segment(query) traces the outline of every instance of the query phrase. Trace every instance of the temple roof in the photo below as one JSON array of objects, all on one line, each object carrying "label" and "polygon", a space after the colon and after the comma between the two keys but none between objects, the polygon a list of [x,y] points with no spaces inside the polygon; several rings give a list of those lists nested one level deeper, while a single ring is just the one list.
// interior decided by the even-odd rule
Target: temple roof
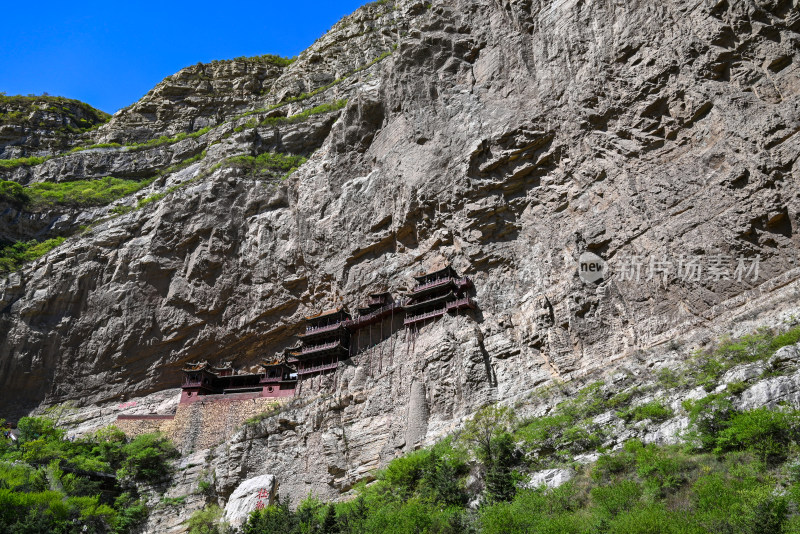
[{"label": "temple roof", "polygon": [[419,282],[422,282],[426,279],[430,277],[440,277],[448,275],[456,277],[458,276],[455,270],[449,265],[445,267],[436,271],[425,273],[421,273],[413,277]]},{"label": "temple roof", "polygon": [[312,320],[317,320],[326,317],[339,314],[349,316],[349,313],[342,307],[338,307],[338,308],[327,310],[317,314],[305,317],[305,319],[309,321]]},{"label": "temple roof", "polygon": [[188,362],[181,370],[185,372],[199,371],[203,370],[209,372],[213,372],[221,368],[212,367],[208,362]]},{"label": "temple roof", "polygon": [[265,368],[270,367],[280,367],[278,366],[286,367],[290,367],[286,363],[285,359],[279,359],[278,358],[271,360],[267,361],[267,360],[262,361],[260,365]]}]

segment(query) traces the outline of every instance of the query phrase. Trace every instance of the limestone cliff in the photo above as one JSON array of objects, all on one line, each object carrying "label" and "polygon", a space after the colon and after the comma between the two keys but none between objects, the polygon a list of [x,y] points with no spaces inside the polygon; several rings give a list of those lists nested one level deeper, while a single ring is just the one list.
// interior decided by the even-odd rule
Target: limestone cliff
[{"label": "limestone cliff", "polygon": [[[113,176],[144,177],[174,166],[124,206],[159,192],[167,196],[120,216],[110,216],[115,205],[92,212],[93,228],[0,282],[0,410],[12,416],[66,400],[78,403],[100,423],[121,402],[175,387],[183,362],[233,360],[244,368],[290,345],[303,316],[341,303],[353,307],[369,292],[406,290],[414,273],[449,263],[474,280],[479,311],[469,316],[450,317],[415,332],[399,330],[390,340],[342,365],[336,375],[317,382],[298,406],[254,429],[243,430],[212,460],[223,501],[243,479],[271,473],[294,499],[309,492],[333,499],[399,452],[442,436],[487,401],[514,401],[551,379],[577,380],[624,365],[646,349],[653,359],[678,358],[673,343],[687,350],[732,327],[788,309],[797,295],[798,200],[800,15],[796,3],[781,0],[626,2],[563,0],[406,0],[366,6],[341,22],[288,66],[235,61],[183,69],[97,131],[96,141],[137,142],[160,135],[198,134],[150,146],[94,148],[4,172],[19,183]],[[231,156],[269,152],[307,156],[308,162],[286,179],[262,180],[224,161]],[[577,258],[589,250],[607,262],[610,270],[595,283],[578,276]],[[682,277],[679,266],[690,259],[703,266],[701,276]],[[303,116],[302,112],[344,99],[346,107]],[[628,272],[633,262],[640,266],[638,280]]]},{"label": "limestone cliff", "polygon": [[106,122],[110,118],[107,114],[79,101],[59,97],[45,96],[10,96],[0,95],[0,159],[43,156],[70,148],[83,137],[80,134]]}]

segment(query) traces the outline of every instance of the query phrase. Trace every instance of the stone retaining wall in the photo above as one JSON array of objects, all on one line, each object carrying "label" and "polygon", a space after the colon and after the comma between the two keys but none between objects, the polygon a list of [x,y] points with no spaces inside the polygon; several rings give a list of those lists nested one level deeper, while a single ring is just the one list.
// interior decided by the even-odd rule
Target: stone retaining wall
[{"label": "stone retaining wall", "polygon": [[265,398],[229,398],[210,401],[197,401],[190,404],[179,404],[174,416],[156,416],[150,415],[117,417],[116,425],[127,435],[132,437],[147,433],[161,432],[168,436],[179,450],[184,454],[212,447],[228,440],[246,420],[261,413],[269,411],[289,399]]}]

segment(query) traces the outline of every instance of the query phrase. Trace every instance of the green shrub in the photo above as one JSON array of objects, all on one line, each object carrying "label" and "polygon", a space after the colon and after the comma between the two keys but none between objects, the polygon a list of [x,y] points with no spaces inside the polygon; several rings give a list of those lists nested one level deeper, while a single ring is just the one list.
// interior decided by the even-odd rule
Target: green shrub
[{"label": "green shrub", "polygon": [[638,390],[634,389],[632,390],[619,393],[612,396],[606,403],[608,409],[618,409],[628,405],[633,399]]},{"label": "green shrub", "polygon": [[[635,470],[636,462],[636,457],[634,453],[626,448],[613,454],[605,454],[600,456],[591,469],[591,477],[593,481],[607,483],[618,479],[623,475],[631,473]],[[639,444],[641,443],[635,440],[635,443]]]},{"label": "green shrub", "polygon": [[636,482],[629,480],[623,480],[618,482],[607,485],[594,487],[590,491],[592,502],[601,512],[611,517],[615,516],[624,511],[630,510],[637,504],[642,495],[642,488]]},{"label": "green shrub", "polygon": [[484,460],[486,497],[489,502],[510,501],[516,493],[516,485],[520,478],[514,469],[520,461],[520,455],[517,450],[515,440],[509,432],[502,432],[492,438],[492,457]]},{"label": "green shrub", "polygon": [[719,454],[734,450],[750,450],[757,454],[762,461],[768,464],[776,464],[785,460],[789,452],[789,445],[797,443],[800,439],[800,412],[795,411],[789,412],[775,411],[765,408],[734,414],[726,428],[719,432],[716,441],[715,453]]},{"label": "green shrub", "polygon": [[136,209],[140,209],[150,204],[158,201],[165,197],[168,194],[165,192],[161,193],[157,193],[149,196],[145,198],[141,199],[137,202]]},{"label": "green shrub", "polygon": [[80,146],[72,148],[68,153],[74,153],[91,149],[108,148],[118,148],[124,146],[118,143],[101,143],[85,146]]},{"label": "green shrub", "polygon": [[585,497],[580,495],[577,487],[570,482],[554,489],[521,490],[510,503],[500,502],[482,507],[478,520],[482,533],[490,534],[531,533],[545,533],[552,534],[588,532],[593,519],[589,515],[574,513],[586,505]]},{"label": "green shrub", "polygon": [[274,153],[265,153],[256,157],[248,156],[236,156],[229,158],[223,162],[222,166],[241,169],[252,177],[257,178],[267,176],[281,176],[285,177],[292,173],[307,161],[306,157]]},{"label": "green shrub", "polygon": [[658,383],[662,388],[671,389],[683,386],[685,382],[677,371],[669,368],[661,368],[657,374],[657,379]]},{"label": "green shrub", "polygon": [[262,421],[279,413],[282,411],[283,407],[280,402],[273,402],[267,406],[266,410],[251,417],[247,419],[244,423],[246,425],[252,426],[256,425]]},{"label": "green shrub", "polygon": [[17,183],[12,181],[0,181],[0,202],[7,202],[18,206],[22,206],[26,204],[31,200],[24,187]]},{"label": "green shrub", "polygon": [[663,504],[659,503],[638,506],[633,509],[624,511],[610,520],[607,524],[605,532],[616,534],[707,534],[707,531],[690,524],[686,519],[685,514],[667,510]]},{"label": "green shrub", "polygon": [[392,461],[382,472],[382,479],[396,491],[409,495],[415,491],[419,482],[421,481],[426,467],[430,459],[431,454],[430,450],[425,449],[413,452]]},{"label": "green shrub", "polygon": [[797,344],[800,340],[800,326],[796,326],[776,336],[771,340],[770,347],[772,352],[776,351],[782,347]]},{"label": "green shrub", "polygon": [[211,505],[203,509],[195,512],[188,521],[188,530],[189,534],[227,534],[232,531],[227,524],[222,519],[223,512],[218,505]]},{"label": "green shrub", "polygon": [[39,157],[33,156],[31,157],[24,157],[12,159],[0,159],[0,168],[10,168],[20,166],[33,166],[38,165],[52,158],[49,156]]},{"label": "green shrub", "polygon": [[310,117],[315,115],[339,110],[346,106],[347,100],[343,99],[329,103],[325,103],[308,109],[300,113],[286,117],[269,117],[260,121],[252,119],[245,123],[234,128],[234,132],[240,132],[250,128],[261,127],[275,127],[287,124],[291,124],[303,121]]},{"label": "green shrub", "polygon": [[[159,436],[145,435],[129,441],[118,429],[110,427],[78,439],[64,439],[64,431],[58,428],[52,419],[45,417],[25,417],[18,422],[19,436],[18,446],[0,448],[0,532],[109,532],[122,533],[132,531],[146,517],[148,510],[144,503],[134,493],[124,493],[112,502],[106,494],[101,495],[99,482],[86,476],[85,471],[109,473],[117,469],[145,477],[156,462],[162,464],[158,469],[160,473],[168,472],[165,461],[174,454],[170,445],[163,445]],[[164,503],[179,504],[181,499],[166,499]],[[159,452],[146,451],[148,447],[157,448]],[[160,456],[161,460],[153,460],[152,456]]]},{"label": "green shrub", "polygon": [[563,459],[570,453],[574,454],[599,448],[607,438],[605,430],[591,419],[612,407],[628,403],[634,392],[615,395],[609,399],[604,390],[604,382],[595,382],[577,392],[574,398],[559,403],[551,415],[526,421],[517,429],[516,434],[530,456],[536,458],[535,463],[543,465],[543,460],[549,457]]},{"label": "green shrub", "polygon": [[296,516],[289,508],[287,504],[282,502],[278,499],[274,505],[267,506],[260,510],[255,510],[251,512],[246,522],[242,527],[242,534],[258,534],[271,532],[288,534],[294,532],[297,527],[298,522]]},{"label": "green shrub", "polygon": [[707,396],[697,400],[687,400],[683,402],[683,407],[687,410],[692,430],[689,435],[689,443],[696,445],[700,450],[711,451],[716,445],[717,434],[729,426],[731,418],[737,413],[727,395],[722,393]]},{"label": "green shrub", "polygon": [[658,400],[654,400],[648,403],[630,408],[623,411],[617,412],[617,416],[623,419],[627,422],[634,421],[640,421],[648,419],[657,422],[661,422],[670,419],[674,414],[672,410],[664,405]]},{"label": "green shrub", "polygon": [[186,498],[184,495],[179,497],[172,498],[168,497],[162,497],[160,504],[166,507],[175,507],[184,504]]},{"label": "green shrub", "polygon": [[651,496],[662,497],[674,491],[687,480],[687,473],[694,467],[691,461],[673,450],[651,444],[644,446],[633,440],[626,444],[626,450],[635,454],[637,475],[645,482],[645,489]]},{"label": "green shrub", "polygon": [[135,207],[126,205],[119,205],[109,210],[109,213],[116,215],[123,215],[132,211],[136,208]]},{"label": "green shrub", "polygon": [[66,238],[58,237],[41,242],[33,240],[26,242],[18,242],[0,249],[0,273],[13,271],[19,268],[23,263],[35,260],[47,253],[64,242]]},{"label": "green shrub", "polygon": [[19,440],[20,444],[40,439],[61,439],[64,434],[63,430],[56,428],[54,423],[51,419],[40,417],[23,417],[18,422],[17,426],[19,434]]},{"label": "green shrub", "polygon": [[214,64],[227,61],[241,61],[253,63],[266,63],[284,67],[291,65],[296,59],[296,57],[292,58],[283,57],[278,55],[268,54],[247,57],[245,56],[237,57],[232,60],[215,60],[210,63]]},{"label": "green shrub", "polygon": [[743,478],[731,477],[721,473],[712,473],[699,478],[692,486],[692,501],[694,512],[693,523],[707,532],[728,532],[762,534],[781,534],[787,517],[788,505],[786,497],[776,494],[773,490],[773,484],[751,477]]},{"label": "green shrub", "polygon": [[449,506],[460,506],[466,504],[468,497],[465,485],[465,479],[469,472],[466,451],[452,446],[451,440],[447,439],[430,448],[430,455],[426,464],[423,469],[422,484],[417,488],[420,494]]},{"label": "green shrub", "polygon": [[800,325],[781,333],[776,334],[771,328],[763,327],[750,334],[738,338],[724,337],[713,351],[695,351],[689,363],[693,373],[693,383],[702,386],[708,391],[713,390],[722,375],[728,370],[736,365],[768,359],[777,350],[781,347],[797,343],[800,339]]},{"label": "green shrub", "polygon": [[772,343],[774,336],[773,332],[769,328],[763,327],[752,333],[737,339],[724,338],[715,351],[718,356],[734,364],[744,363],[762,360],[770,356],[775,351],[772,347]]},{"label": "green shrub", "polygon": [[466,504],[467,496],[463,480],[469,471],[466,459],[466,451],[452,447],[452,442],[448,439],[431,448],[419,450],[394,460],[379,474],[379,478],[385,487],[391,488],[392,493],[399,498],[406,499],[415,494],[450,505],[461,505]]},{"label": "green shrub", "polygon": [[122,447],[123,459],[117,472],[117,477],[122,480],[153,481],[159,480],[169,473],[168,460],[177,457],[179,453],[165,436],[158,434],[144,434],[138,436]]},{"label": "green shrub", "polygon": [[137,500],[134,496],[129,493],[124,493],[115,499],[114,508],[120,511],[116,519],[112,524],[114,533],[124,533],[132,531],[145,520],[149,513],[149,511],[144,500]]},{"label": "green shrub", "polygon": [[152,183],[152,179],[142,181],[121,179],[108,177],[97,180],[84,180],[68,182],[44,182],[32,184],[26,188],[34,206],[58,205],[73,206],[77,207],[106,205],[118,199],[129,195]]}]

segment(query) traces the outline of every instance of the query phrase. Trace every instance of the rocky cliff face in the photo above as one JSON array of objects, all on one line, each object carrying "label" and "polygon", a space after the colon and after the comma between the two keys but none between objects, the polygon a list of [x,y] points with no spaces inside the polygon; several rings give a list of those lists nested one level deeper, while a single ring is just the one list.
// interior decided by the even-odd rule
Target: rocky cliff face
[{"label": "rocky cliff face", "polygon": [[41,96],[24,97],[20,96],[9,97],[2,95],[0,99],[0,159],[43,156],[70,148],[84,137],[80,134],[107,121],[108,115],[84,103],[74,100],[59,97]]},{"label": "rocky cliff face", "polygon": [[[8,174],[22,183],[107,175],[145,176],[207,151],[204,158],[160,178],[138,197],[169,191],[163,199],[116,218],[99,217],[90,234],[75,237],[0,285],[0,408],[9,415],[68,400],[85,405],[112,403],[174,387],[182,362],[232,360],[245,367],[291,344],[302,316],[340,303],[355,306],[367,292],[406,289],[413,273],[449,263],[474,279],[480,311],[470,316],[448,318],[416,332],[403,331],[371,353],[353,359],[310,392],[318,400],[239,436],[216,468],[223,499],[245,477],[272,473],[295,499],[311,490],[332,498],[400,451],[440,437],[486,401],[519,399],[549,380],[575,381],[626,362],[645,349],[666,359],[666,341],[697,345],[737,323],[787,308],[797,293],[799,109],[800,11],[791,1],[624,3],[528,0],[436,1],[430,5],[411,0],[367,6],[344,20],[289,66],[230,63],[184,69],[99,130],[97,140],[136,140],[215,126],[201,135],[154,147],[87,150]],[[308,162],[286,180],[258,180],[235,166],[217,165],[232,155],[266,152],[309,156]],[[609,264],[604,278],[588,283],[578,275],[578,258],[589,251]],[[348,105],[301,120],[281,119],[345,97]],[[702,267],[686,277],[687,261]]]}]

